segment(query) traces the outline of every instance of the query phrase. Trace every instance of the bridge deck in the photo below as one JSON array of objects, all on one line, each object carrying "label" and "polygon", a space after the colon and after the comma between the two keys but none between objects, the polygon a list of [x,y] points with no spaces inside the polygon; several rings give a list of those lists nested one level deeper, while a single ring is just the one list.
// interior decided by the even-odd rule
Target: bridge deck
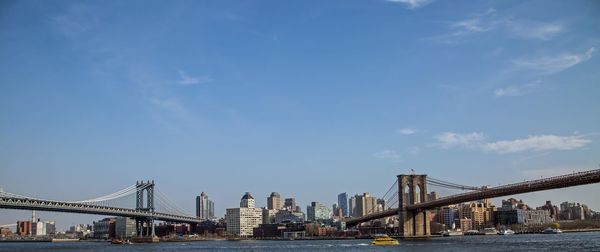
[{"label": "bridge deck", "polygon": [[441,198],[436,200],[405,206],[367,215],[349,220],[345,223],[349,226],[353,226],[363,222],[396,215],[400,211],[420,211],[449,205],[478,200],[531,192],[575,186],[596,183],[600,183],[600,169],[588,171],[541,179],[505,185],[480,191],[464,193]]}]

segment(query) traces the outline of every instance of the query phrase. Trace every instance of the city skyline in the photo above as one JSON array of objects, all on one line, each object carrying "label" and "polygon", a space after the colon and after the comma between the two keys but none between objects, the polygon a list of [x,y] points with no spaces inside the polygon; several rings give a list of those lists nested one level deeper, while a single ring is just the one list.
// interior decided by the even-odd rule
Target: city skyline
[{"label": "city skyline", "polygon": [[[80,200],[107,194],[141,179],[154,180],[168,197],[192,215],[195,211],[195,197],[204,191],[214,200],[216,216],[223,216],[226,208],[237,207],[241,193],[248,191],[256,196],[256,205],[267,206],[266,198],[275,190],[283,199],[293,197],[303,209],[313,201],[330,206],[340,192],[382,196],[397,174],[417,173],[473,186],[496,185],[598,168],[600,149],[599,84],[600,17],[596,14],[600,8],[595,1],[552,2],[540,1],[464,2],[375,0],[371,1],[283,2],[278,1],[216,2],[57,2],[16,1],[0,3],[0,150],[0,186],[7,191],[43,198],[62,200]],[[599,211],[598,184],[514,196],[538,206],[546,202],[582,202]],[[101,216],[38,212],[38,216],[67,226],[99,220]],[[27,218],[31,212],[1,209],[0,225]]]}]

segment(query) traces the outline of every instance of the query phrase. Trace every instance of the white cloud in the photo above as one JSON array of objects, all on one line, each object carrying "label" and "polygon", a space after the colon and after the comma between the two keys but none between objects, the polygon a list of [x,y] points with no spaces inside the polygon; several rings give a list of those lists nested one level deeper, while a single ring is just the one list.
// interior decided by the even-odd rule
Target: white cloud
[{"label": "white cloud", "polygon": [[501,88],[495,90],[494,93],[496,97],[511,96],[522,96],[531,92],[540,85],[541,81],[542,80],[538,80],[522,85],[514,85]]},{"label": "white cloud", "polygon": [[213,79],[211,78],[206,76],[192,77],[188,75],[182,70],[178,70],[178,73],[181,79],[178,83],[178,84],[185,85],[192,85],[203,84],[208,83],[213,81]]},{"label": "white cloud", "polygon": [[434,0],[387,0],[388,2],[399,3],[404,5],[409,9],[416,9],[420,7],[422,7],[432,2]]},{"label": "white cloud", "polygon": [[445,132],[435,137],[438,141],[437,145],[443,148],[460,147],[474,147],[484,140],[483,134],[475,132],[463,134],[459,133]]},{"label": "white cloud", "polygon": [[555,56],[546,56],[534,58],[516,60],[513,62],[515,66],[521,68],[539,71],[550,74],[559,72],[565,70],[578,64],[586,61],[590,59],[595,51],[595,47],[591,47],[584,53],[579,54],[565,53]]},{"label": "white cloud", "polygon": [[179,99],[175,98],[169,98],[163,99],[155,98],[151,98],[150,101],[153,104],[161,108],[175,113],[180,114],[185,112],[185,108]]},{"label": "white cloud", "polygon": [[503,32],[515,38],[528,39],[551,40],[566,29],[562,25],[555,23],[551,23],[529,20],[516,20],[512,18],[499,15],[495,9],[491,8],[483,12],[472,14],[465,19],[452,22],[449,23],[450,33],[433,38],[439,41],[452,43],[461,41],[467,36],[479,33],[483,33],[493,31],[498,31]]},{"label": "white cloud", "polygon": [[522,20],[523,21],[506,21],[506,28],[511,35],[522,38],[529,39],[549,40],[553,38],[564,30],[563,26],[559,24],[538,22]]},{"label": "white cloud", "polygon": [[397,151],[393,150],[384,150],[373,154],[374,157],[378,159],[385,160],[390,160],[396,162],[400,161],[401,157],[401,156]]},{"label": "white cloud", "polygon": [[501,153],[512,153],[530,151],[561,150],[571,150],[580,148],[591,142],[591,140],[585,139],[581,135],[569,136],[543,135],[533,135],[526,138],[507,141],[500,141],[487,143],[482,146],[483,150]]},{"label": "white cloud", "polygon": [[583,135],[564,136],[550,135],[532,135],[523,139],[507,140],[491,142],[486,142],[483,134],[474,132],[472,133],[461,133],[445,132],[435,137],[438,141],[437,146],[446,149],[454,147],[458,147],[475,149],[502,154],[535,151],[567,150],[571,150],[581,148],[592,141],[588,139],[585,139]]},{"label": "white cloud", "polygon": [[410,135],[414,134],[418,132],[416,129],[408,128],[403,128],[398,130],[397,129],[397,133],[405,135]]}]

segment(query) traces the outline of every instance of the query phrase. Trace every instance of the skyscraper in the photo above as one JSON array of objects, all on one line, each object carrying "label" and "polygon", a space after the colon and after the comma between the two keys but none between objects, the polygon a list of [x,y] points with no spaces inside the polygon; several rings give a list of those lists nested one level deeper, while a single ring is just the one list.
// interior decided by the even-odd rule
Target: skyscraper
[{"label": "skyscraper", "polygon": [[196,215],[198,218],[205,219],[214,219],[214,203],[208,199],[208,196],[203,192],[202,191],[201,195],[196,197]]},{"label": "skyscraper", "polygon": [[348,207],[348,200],[347,193],[343,192],[345,193],[340,193],[338,196],[338,207],[342,209],[343,216],[349,216]]},{"label": "skyscraper", "polygon": [[283,203],[279,193],[275,192],[272,192],[270,196],[270,197],[267,198],[267,209],[272,210],[278,210],[282,208],[283,208]]},{"label": "skyscraper", "polygon": [[296,203],[295,198],[286,198],[284,207],[291,211],[296,211]]},{"label": "skyscraper", "polygon": [[352,196],[348,201],[349,212],[349,216],[354,217],[358,217],[357,212],[356,201],[356,197],[357,199],[358,195],[354,195],[356,196]]}]

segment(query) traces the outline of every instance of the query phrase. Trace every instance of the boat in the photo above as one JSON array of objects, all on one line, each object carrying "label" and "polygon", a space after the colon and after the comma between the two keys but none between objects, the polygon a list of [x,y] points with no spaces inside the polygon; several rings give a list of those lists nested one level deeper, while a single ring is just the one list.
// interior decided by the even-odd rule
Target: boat
[{"label": "boat", "polygon": [[493,228],[484,228],[483,233],[483,234],[488,235],[494,235],[498,234],[498,232],[495,228],[491,227]]},{"label": "boat", "polygon": [[371,243],[371,245],[397,245],[399,244],[398,240],[392,238],[387,235],[376,236],[375,238]]},{"label": "boat", "polygon": [[113,239],[112,241],[111,239],[111,244],[126,244],[126,241],[121,239]]},{"label": "boat", "polygon": [[543,234],[557,234],[562,233],[562,230],[558,229],[554,229],[549,227],[542,231]]},{"label": "boat", "polygon": [[463,232],[455,230],[446,230],[448,231],[443,231],[442,230],[441,235],[445,237],[452,236],[460,236],[464,235]]},{"label": "boat", "polygon": [[481,233],[477,230],[468,230],[464,232],[464,235],[482,235],[485,233]]},{"label": "boat", "polygon": [[76,242],[80,240],[79,238],[53,238],[52,237],[51,242]]},{"label": "boat", "polygon": [[512,235],[516,233],[513,230],[509,229],[504,229],[506,230],[501,230],[496,233],[499,235]]}]

